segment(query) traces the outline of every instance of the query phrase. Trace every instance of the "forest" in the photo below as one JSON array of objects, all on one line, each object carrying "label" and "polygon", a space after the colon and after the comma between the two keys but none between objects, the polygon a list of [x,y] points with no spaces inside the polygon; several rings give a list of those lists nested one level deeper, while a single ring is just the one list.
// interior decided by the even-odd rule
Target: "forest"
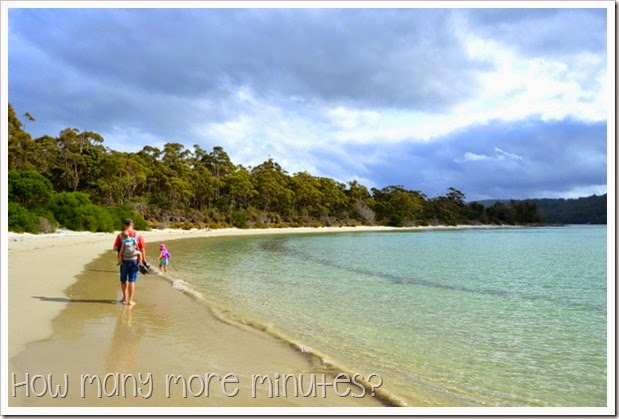
[{"label": "forest", "polygon": [[595,195],[573,199],[532,199],[531,202],[535,204],[539,209],[546,223],[557,224],[607,224],[607,194]]},{"label": "forest", "polygon": [[[601,195],[592,195],[588,197],[573,198],[569,199],[557,198],[530,199],[526,200],[536,205],[545,224],[552,225],[579,224],[607,224],[607,194]],[[477,202],[487,207],[491,206],[498,202],[505,204],[510,201],[504,200],[483,200]]]},{"label": "forest", "polygon": [[[223,148],[218,145],[207,151],[197,144],[191,150],[176,142],[165,143],[162,149],[146,145],[138,152],[119,152],[103,146],[104,139],[99,133],[71,128],[64,129],[56,136],[46,135],[33,139],[9,103],[8,112],[8,222],[10,232],[48,233],[60,228],[98,232],[109,232],[119,229],[122,218],[133,217],[137,229],[164,228],[256,228],[279,227],[384,225],[400,227],[406,226],[477,224],[538,224],[543,222],[537,204],[527,201],[497,202],[487,207],[477,202],[467,203],[464,192],[450,187],[443,196],[429,198],[420,191],[394,185],[370,189],[354,180],[345,183],[304,172],[290,174],[271,158],[252,168],[233,163]],[[27,123],[36,122],[32,115],[26,113],[22,116]]]}]

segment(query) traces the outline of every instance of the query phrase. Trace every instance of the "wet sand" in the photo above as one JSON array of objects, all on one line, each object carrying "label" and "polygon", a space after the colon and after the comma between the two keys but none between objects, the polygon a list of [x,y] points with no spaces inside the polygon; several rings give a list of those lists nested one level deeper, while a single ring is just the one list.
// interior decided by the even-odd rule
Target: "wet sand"
[{"label": "wet sand", "polygon": [[[337,385],[333,385],[338,371],[315,358],[264,332],[240,325],[232,325],[218,320],[205,305],[172,287],[170,281],[160,276],[140,275],[136,289],[136,306],[130,307],[120,303],[118,271],[111,248],[115,234],[74,234],[42,236],[9,235],[8,371],[8,407],[147,407],[280,406],[284,407],[317,406],[379,407],[391,404],[370,395],[361,385],[341,377]],[[145,232],[146,243],[190,237],[226,235],[226,231],[160,232]],[[286,230],[228,231],[227,234],[281,234]],[[57,384],[67,395],[52,397]],[[152,245],[148,254],[151,265],[156,259]],[[52,385],[44,391],[51,377]],[[33,385],[16,385],[26,381]]]}]

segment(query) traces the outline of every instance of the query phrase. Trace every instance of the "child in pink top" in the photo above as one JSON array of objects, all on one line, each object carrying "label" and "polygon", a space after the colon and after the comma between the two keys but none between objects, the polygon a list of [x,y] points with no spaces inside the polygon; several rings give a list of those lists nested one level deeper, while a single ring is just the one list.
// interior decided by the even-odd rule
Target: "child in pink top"
[{"label": "child in pink top", "polygon": [[159,257],[158,257],[160,270],[165,273],[169,272],[167,267],[171,256],[171,255],[164,244],[160,244],[160,253]]}]

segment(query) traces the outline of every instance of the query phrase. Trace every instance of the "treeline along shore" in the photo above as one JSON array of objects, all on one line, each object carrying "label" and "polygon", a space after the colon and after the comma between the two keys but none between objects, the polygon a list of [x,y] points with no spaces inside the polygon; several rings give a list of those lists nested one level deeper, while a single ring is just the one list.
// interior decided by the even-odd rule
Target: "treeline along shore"
[{"label": "treeline along shore", "polygon": [[[252,168],[234,164],[222,147],[216,146],[210,152],[195,144],[192,150],[177,142],[166,143],[161,149],[147,145],[137,152],[120,152],[105,147],[103,137],[95,132],[66,128],[55,137],[48,135],[33,139],[9,103],[8,114],[9,136],[8,140],[9,230],[17,232],[50,233],[61,227],[78,231],[108,232],[117,229],[122,218],[133,217],[137,229],[160,228],[248,228],[342,226],[374,225],[379,226],[417,226],[473,224],[540,224],[544,221],[536,204],[528,201],[498,201],[488,207],[476,202],[467,203],[464,192],[450,187],[443,196],[429,198],[420,191],[407,189],[397,185],[369,189],[355,180],[345,183],[304,172],[289,174],[272,158]],[[34,117],[25,112],[26,123],[35,123]]]}]

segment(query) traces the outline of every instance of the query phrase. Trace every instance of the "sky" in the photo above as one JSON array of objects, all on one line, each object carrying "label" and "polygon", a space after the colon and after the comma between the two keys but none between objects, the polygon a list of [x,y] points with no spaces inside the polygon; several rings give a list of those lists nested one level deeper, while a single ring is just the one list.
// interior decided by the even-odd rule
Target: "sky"
[{"label": "sky", "polygon": [[[514,8],[426,7],[383,8],[378,1],[373,8],[318,7],[311,1],[306,7],[198,9],[166,8],[10,8],[8,12],[8,99],[32,136],[57,135],[67,127],[102,134],[105,146],[118,151],[138,151],[147,145],[163,148],[164,143],[179,142],[192,151],[195,143],[208,150],[221,145],[235,164],[253,167],[271,158],[291,174],[304,171],[347,183],[353,179],[370,188],[397,185],[432,196],[444,195],[451,186],[462,191],[468,200],[490,199],[569,198],[607,193],[607,129],[610,93],[608,74],[606,8],[567,8],[559,1],[556,8],[528,8],[536,2],[517,3]],[[31,123],[21,116],[27,111],[37,120]],[[486,2],[491,7],[502,2]]]}]

